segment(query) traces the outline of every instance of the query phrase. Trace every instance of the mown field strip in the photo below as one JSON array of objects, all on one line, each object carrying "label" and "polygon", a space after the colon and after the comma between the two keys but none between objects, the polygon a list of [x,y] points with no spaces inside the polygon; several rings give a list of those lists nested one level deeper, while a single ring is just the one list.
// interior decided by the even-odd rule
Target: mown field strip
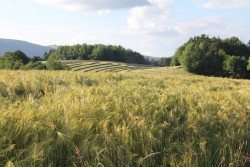
[{"label": "mown field strip", "polygon": [[74,68],[71,69],[74,71],[78,71],[82,70],[87,71],[84,69],[91,69],[106,68],[110,68],[110,67],[123,69],[127,70],[128,69],[134,69],[132,70],[138,69],[137,67],[124,65],[115,65],[111,63],[105,63],[107,64],[103,64],[89,65],[85,66],[85,65],[80,67]]},{"label": "mown field strip", "polygon": [[106,68],[114,65],[110,64],[97,64],[95,65],[88,65],[90,66],[86,65],[88,66],[83,66],[75,68],[72,68],[73,71],[78,71],[82,70],[95,68],[106,67]]},{"label": "mown field strip", "polygon": [[71,68],[75,70],[76,68],[78,70],[79,69],[92,68],[90,67],[104,66],[111,65],[111,63],[101,64],[102,63],[98,63],[96,64],[92,64],[88,65],[82,64],[82,65],[75,68]]},{"label": "mown field strip", "polygon": [[77,67],[85,65],[90,65],[99,64],[99,62],[94,62],[90,63],[86,62],[87,63],[78,63],[66,64],[70,67]]},{"label": "mown field strip", "polygon": [[90,64],[84,65],[86,64],[82,64],[78,65],[68,66],[72,69],[75,69],[85,67],[89,67],[102,66],[101,64]]},{"label": "mown field strip", "polygon": [[[143,70],[143,69],[139,67],[138,69],[138,67],[130,66],[123,66],[115,65],[111,64],[109,65],[105,64],[107,65],[91,66],[84,66],[80,68],[75,69],[75,68],[71,70],[78,71],[83,71],[85,72],[96,71],[96,70],[100,72],[101,71],[106,71],[103,69],[107,69],[107,71],[111,71],[108,69],[119,69],[127,71],[136,70]],[[99,69],[101,70],[98,70]]]},{"label": "mown field strip", "polygon": [[121,62],[105,61],[62,61],[69,66],[72,71],[76,71],[91,72],[91,71],[96,72],[110,72],[110,71],[114,72],[127,71],[127,72],[135,70],[142,70],[155,68],[155,67],[148,65],[134,64],[130,64]]},{"label": "mown field strip", "polygon": [[105,67],[101,68],[103,67],[96,69],[94,69],[96,73],[97,72],[103,72],[107,71],[107,72],[111,71],[115,71],[113,72],[118,71],[128,71],[135,70],[127,67],[119,67],[111,66],[107,68]]},{"label": "mown field strip", "polygon": [[115,69],[122,70],[130,70],[133,68],[126,67],[116,66],[111,65],[107,66],[100,66],[96,67],[98,66],[90,68],[86,70],[83,71],[85,72],[96,71],[97,69],[100,73],[101,70],[106,70],[104,69],[110,70],[114,70],[112,69],[117,70]]},{"label": "mown field strip", "polygon": [[70,66],[75,65],[87,65],[100,64],[100,62],[98,61],[94,62],[90,62],[86,61],[88,62],[83,61],[82,62],[70,63],[65,63]]}]

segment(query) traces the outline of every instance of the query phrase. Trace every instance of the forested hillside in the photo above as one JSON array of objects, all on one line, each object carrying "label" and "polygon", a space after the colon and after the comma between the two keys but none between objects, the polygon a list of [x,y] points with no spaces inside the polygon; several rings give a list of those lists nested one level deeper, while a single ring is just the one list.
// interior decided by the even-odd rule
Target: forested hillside
[{"label": "forested hillside", "polygon": [[47,52],[52,49],[52,47],[44,46],[43,46],[36,44],[24,41],[18,40],[8,39],[4,39],[0,38],[0,56],[6,53],[7,52],[12,52],[18,50],[22,51],[24,53],[28,56],[30,57],[39,56],[43,56],[45,52]]},{"label": "forested hillside", "polygon": [[51,58],[59,60],[96,60],[113,61],[129,63],[146,64],[148,63],[144,56],[139,53],[134,51],[130,49],[125,49],[125,48],[121,46],[105,45],[100,44],[96,45],[92,45],[82,44],[83,45],[77,44],[79,45],[69,46],[61,46],[57,49],[53,51],[50,51],[50,53],[45,54],[44,58],[46,59],[50,57]]},{"label": "forested hillside", "polygon": [[188,42],[179,47],[172,59],[172,65],[182,65],[184,69],[190,72],[203,75],[210,76],[217,76],[237,78],[250,78],[250,47],[249,43],[246,45],[236,37],[233,37],[225,39],[216,38],[216,37],[211,38],[205,35],[201,35],[190,39]]}]

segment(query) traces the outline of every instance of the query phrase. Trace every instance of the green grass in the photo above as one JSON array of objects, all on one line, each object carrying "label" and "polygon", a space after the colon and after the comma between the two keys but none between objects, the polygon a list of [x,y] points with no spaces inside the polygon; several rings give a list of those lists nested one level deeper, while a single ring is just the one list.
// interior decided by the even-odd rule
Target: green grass
[{"label": "green grass", "polygon": [[178,67],[164,68],[139,69],[129,72],[123,71],[118,73],[108,72],[97,72],[51,71],[0,71],[0,166],[110,166],[197,166],[249,166],[250,150],[250,81],[198,76],[187,73]]}]

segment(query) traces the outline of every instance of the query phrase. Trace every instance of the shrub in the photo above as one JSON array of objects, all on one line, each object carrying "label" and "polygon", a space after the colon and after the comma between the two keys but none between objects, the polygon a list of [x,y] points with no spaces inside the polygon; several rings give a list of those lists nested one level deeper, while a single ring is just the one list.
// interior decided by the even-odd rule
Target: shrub
[{"label": "shrub", "polygon": [[25,55],[24,53],[19,50],[12,52],[8,52],[3,55],[0,59],[0,69],[11,69],[15,70],[19,69],[30,61],[30,58]]},{"label": "shrub", "polygon": [[21,68],[24,70],[46,70],[46,66],[40,62],[37,61],[37,62],[30,61],[30,62]]},{"label": "shrub", "polygon": [[47,69],[50,70],[63,70],[68,69],[67,65],[62,63],[57,59],[55,55],[51,55],[47,61],[46,64]]}]

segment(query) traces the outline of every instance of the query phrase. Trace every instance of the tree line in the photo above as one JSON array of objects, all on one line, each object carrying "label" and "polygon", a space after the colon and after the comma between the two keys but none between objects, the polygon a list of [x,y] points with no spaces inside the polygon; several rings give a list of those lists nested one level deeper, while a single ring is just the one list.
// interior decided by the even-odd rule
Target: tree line
[{"label": "tree line", "polygon": [[[23,52],[19,50],[12,52],[8,52],[1,56],[0,57],[0,69],[6,69],[19,70],[17,69],[26,70],[32,69],[35,70],[60,70],[67,69],[67,66],[60,62],[62,60],[92,60],[109,61],[113,61],[129,63],[142,64],[150,64],[150,61],[146,59],[143,55],[130,49],[126,49],[122,46],[104,45],[99,44],[97,45],[78,44],[71,46],[61,46],[54,50],[54,48],[47,53],[46,51],[42,58],[37,56],[30,58],[23,53]],[[45,60],[47,62],[41,62]]]},{"label": "tree line", "polygon": [[121,46],[107,45],[98,44],[94,45],[82,44],[83,45],[78,44],[77,45],[69,46],[61,46],[56,49],[57,50],[52,50],[48,53],[45,53],[44,58],[45,60],[49,59],[66,60],[91,60],[110,61],[114,61],[127,63],[144,64],[149,64],[149,61],[142,55],[141,54],[130,49],[125,49],[125,48]]},{"label": "tree line", "polygon": [[171,65],[180,65],[186,70],[190,72],[202,75],[211,76],[215,76],[237,78],[250,78],[250,41],[247,45],[241,41],[236,37],[233,37],[225,39],[216,38],[216,37],[211,38],[205,34],[200,36],[196,36],[192,38],[187,42],[178,48],[171,60]]}]

